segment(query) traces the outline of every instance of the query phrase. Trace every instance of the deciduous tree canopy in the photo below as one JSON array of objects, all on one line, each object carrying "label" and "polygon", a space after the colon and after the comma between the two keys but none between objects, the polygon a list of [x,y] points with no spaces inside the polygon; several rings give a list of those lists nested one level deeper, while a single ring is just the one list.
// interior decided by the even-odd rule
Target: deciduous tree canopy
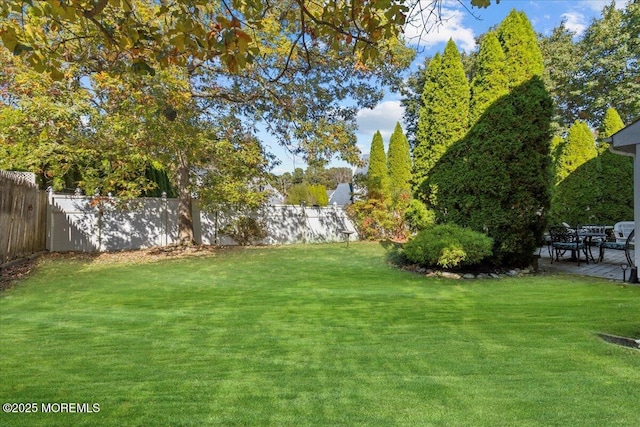
[{"label": "deciduous tree canopy", "polygon": [[[384,44],[400,35],[407,21],[426,12],[438,15],[442,0],[424,2],[400,0],[374,1],[357,0],[322,3],[306,0],[283,0],[276,2],[253,0],[216,1],[204,0],[95,0],[38,0],[27,2],[16,0],[5,0],[0,5],[0,33],[3,43],[11,52],[25,56],[30,64],[41,70],[51,70],[57,77],[68,60],[69,46],[75,51],[88,40],[114,53],[111,60],[144,72],[154,73],[155,66],[186,65],[196,61],[219,59],[232,72],[242,69],[262,53],[263,41],[260,34],[274,25],[286,27],[293,47],[287,47],[290,55],[301,54],[317,43],[329,43],[334,50],[349,47],[361,63],[385,54]],[[491,0],[471,0],[472,6],[489,7]]]}]

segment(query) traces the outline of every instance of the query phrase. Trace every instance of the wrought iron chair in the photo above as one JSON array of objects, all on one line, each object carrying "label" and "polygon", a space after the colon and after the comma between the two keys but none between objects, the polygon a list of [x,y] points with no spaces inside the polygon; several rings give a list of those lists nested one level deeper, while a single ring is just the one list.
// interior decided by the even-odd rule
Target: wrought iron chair
[{"label": "wrought iron chair", "polygon": [[635,266],[634,258],[635,242],[635,230],[631,230],[631,231],[628,235],[624,241],[620,241],[619,237],[616,241],[604,241],[600,243],[599,248],[599,261],[603,261],[605,250],[617,250],[624,251],[629,266]]},{"label": "wrought iron chair", "polygon": [[563,226],[552,226],[549,229],[550,242],[549,251],[552,264],[554,260],[559,261],[561,256],[563,256],[566,251],[571,251],[572,257],[576,257],[578,267],[580,263],[580,256],[581,252],[585,252],[585,258],[588,265],[588,257],[584,241],[579,235],[578,229],[570,228]]}]

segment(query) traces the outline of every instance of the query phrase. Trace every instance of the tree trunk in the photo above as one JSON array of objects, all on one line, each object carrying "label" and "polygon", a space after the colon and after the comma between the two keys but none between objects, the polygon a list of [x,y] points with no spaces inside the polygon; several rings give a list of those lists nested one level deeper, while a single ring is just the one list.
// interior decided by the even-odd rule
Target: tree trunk
[{"label": "tree trunk", "polygon": [[192,209],[192,202],[190,186],[190,173],[189,162],[184,157],[179,160],[177,172],[178,184],[178,244],[185,246],[196,244],[194,236]]}]

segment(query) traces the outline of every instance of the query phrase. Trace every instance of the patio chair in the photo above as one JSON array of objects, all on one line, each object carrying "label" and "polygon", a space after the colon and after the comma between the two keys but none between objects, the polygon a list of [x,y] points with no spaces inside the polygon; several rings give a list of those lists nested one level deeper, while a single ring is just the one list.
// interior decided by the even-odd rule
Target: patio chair
[{"label": "patio chair", "polygon": [[635,224],[633,221],[622,221],[614,224],[614,233],[616,240],[616,242],[625,244],[630,233],[634,230]]},{"label": "patio chair", "polygon": [[580,263],[580,253],[585,251],[585,257],[587,264],[589,263],[584,240],[579,235],[577,228],[569,228],[565,226],[553,226],[549,228],[550,243],[549,250],[551,261],[552,264],[554,260],[559,261],[561,256],[563,256],[566,251],[571,251],[571,256],[577,260],[578,267]]},{"label": "patio chair", "polygon": [[603,241],[599,246],[599,261],[603,260],[605,250],[619,250],[624,251],[627,262],[630,267],[635,267],[634,263],[635,235],[635,230],[631,230],[628,234],[624,241],[621,241],[620,236],[617,236],[616,241]]}]

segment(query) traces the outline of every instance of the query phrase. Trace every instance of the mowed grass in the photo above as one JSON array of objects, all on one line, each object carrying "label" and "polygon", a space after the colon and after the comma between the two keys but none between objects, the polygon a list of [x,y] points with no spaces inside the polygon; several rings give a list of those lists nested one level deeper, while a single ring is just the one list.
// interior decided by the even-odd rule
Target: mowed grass
[{"label": "mowed grass", "polygon": [[391,268],[384,263],[384,251],[378,244],[327,245],[225,250],[210,256],[140,264],[99,264],[86,261],[47,260],[33,276],[0,295],[0,403],[99,403],[100,413],[0,413],[1,426],[373,426],[623,426],[640,425],[640,351],[604,343],[595,334],[603,332],[640,338],[640,287],[570,276],[537,276],[497,280],[463,281],[431,279]]}]

